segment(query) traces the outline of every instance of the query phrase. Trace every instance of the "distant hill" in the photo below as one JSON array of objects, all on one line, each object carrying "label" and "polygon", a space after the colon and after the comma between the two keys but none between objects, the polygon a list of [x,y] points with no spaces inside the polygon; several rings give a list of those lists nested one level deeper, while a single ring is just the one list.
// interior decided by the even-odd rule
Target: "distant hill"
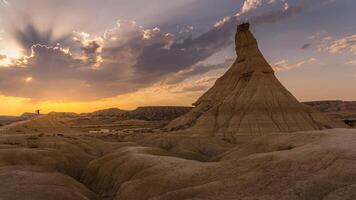
[{"label": "distant hill", "polygon": [[79,116],[79,114],[72,112],[52,112],[47,114],[53,116],[58,117],[75,117]]},{"label": "distant hill", "polygon": [[188,112],[192,108],[190,107],[167,106],[150,106],[148,107],[139,107],[132,111],[123,110],[118,108],[112,108],[101,110],[95,111],[91,113],[83,113],[79,115],[83,117],[94,119],[128,120],[136,119],[141,120],[152,121],[171,120]]},{"label": "distant hill", "polygon": [[323,112],[356,112],[356,101],[346,101],[336,100],[333,100],[329,101],[320,101],[304,102],[304,104],[311,106]]},{"label": "distant hill", "polygon": [[62,118],[72,119],[68,121],[70,124],[75,125],[79,124],[84,125],[84,124],[88,125],[93,124],[109,124],[118,122],[122,121],[133,120],[158,121],[169,121],[174,119],[186,113],[192,109],[192,107],[170,106],[151,106],[147,107],[138,107],[137,109],[130,111],[124,110],[117,108],[110,108],[96,111],[89,113],[82,113],[78,115],[62,114],[60,115],[56,114],[57,117]]},{"label": "distant hill", "polygon": [[95,111],[91,113],[83,114],[85,115],[93,117],[125,117],[127,115],[128,111],[117,108],[108,108],[110,109],[106,109]]},{"label": "distant hill", "polygon": [[322,112],[324,112],[329,113],[329,114],[341,119],[346,123],[352,127],[356,127],[356,101],[349,101],[333,100],[330,100],[326,101],[319,101],[305,102],[303,103],[314,108]]},{"label": "distant hill", "polygon": [[0,124],[4,125],[5,124],[13,123],[14,122],[26,120],[31,119],[36,116],[38,115],[34,113],[23,113],[22,115],[18,116],[0,116]]},{"label": "distant hill", "polygon": [[188,112],[193,108],[191,107],[185,107],[165,106],[152,106],[150,107],[138,107],[136,110],[128,112],[128,117],[132,119],[137,119],[151,121],[155,121],[166,120],[164,121],[172,120]]},{"label": "distant hill", "polygon": [[0,116],[0,122],[13,121],[19,120],[19,117],[11,116]]}]

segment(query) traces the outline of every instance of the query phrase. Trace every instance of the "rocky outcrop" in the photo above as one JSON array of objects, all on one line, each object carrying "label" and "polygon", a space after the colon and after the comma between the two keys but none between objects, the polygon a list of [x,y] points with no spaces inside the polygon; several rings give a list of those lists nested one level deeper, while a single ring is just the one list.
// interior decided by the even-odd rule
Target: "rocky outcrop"
[{"label": "rocky outcrop", "polygon": [[328,116],[300,103],[278,80],[275,76],[273,70],[261,53],[258,47],[257,41],[249,30],[249,24],[243,24],[238,27],[238,31],[236,35],[236,48],[237,58],[228,71],[216,81],[215,85],[210,89],[193,104],[195,108],[187,114],[172,121],[167,128],[171,130],[184,129],[188,128],[196,133],[204,133],[212,135],[217,135],[234,140],[234,135],[239,134],[259,134],[277,132],[289,132],[309,130],[318,130],[326,128],[345,127],[346,125],[341,122],[332,119]]}]

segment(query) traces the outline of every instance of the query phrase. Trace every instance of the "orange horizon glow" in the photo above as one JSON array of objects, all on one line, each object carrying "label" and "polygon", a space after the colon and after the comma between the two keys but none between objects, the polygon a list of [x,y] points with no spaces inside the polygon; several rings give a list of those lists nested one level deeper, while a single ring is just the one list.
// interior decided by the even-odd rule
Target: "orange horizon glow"
[{"label": "orange horizon glow", "polygon": [[17,97],[9,97],[0,95],[0,104],[1,106],[0,115],[18,116],[26,112],[35,112],[35,110],[40,109],[42,114],[47,114],[51,112],[63,112],[86,113],[109,108],[119,108],[125,110],[133,110],[141,106],[190,106],[196,99],[199,94],[196,94],[191,96],[187,96],[183,94],[170,94],[166,92],[161,92],[158,94],[152,91],[144,91],[142,92],[137,92],[130,94],[123,95],[113,98],[87,102],[58,102],[46,101],[36,102],[29,99]]},{"label": "orange horizon glow", "polygon": [[[183,94],[174,94],[164,91],[157,92],[153,90],[145,90],[112,98],[87,102],[58,102],[46,101],[36,102],[29,99],[17,97],[0,96],[0,104],[1,106],[0,115],[18,116],[26,112],[32,113],[39,108],[43,114],[47,114],[51,112],[65,112],[86,113],[109,108],[119,108],[125,110],[133,110],[141,106],[191,106],[203,92],[199,92],[189,95]],[[294,92],[295,96],[301,101],[310,101],[333,100],[353,100],[351,99],[346,99],[330,98],[326,96],[320,97],[312,93],[304,93],[303,95],[299,92]]]}]

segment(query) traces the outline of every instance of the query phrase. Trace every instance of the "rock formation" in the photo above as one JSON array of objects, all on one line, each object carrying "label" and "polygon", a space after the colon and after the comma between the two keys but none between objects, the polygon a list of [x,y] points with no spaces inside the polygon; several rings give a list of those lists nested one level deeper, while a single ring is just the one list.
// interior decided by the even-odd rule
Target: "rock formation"
[{"label": "rock formation", "polygon": [[342,122],[336,121],[321,113],[311,108],[300,103],[278,80],[274,75],[274,71],[268,63],[260,51],[256,40],[249,30],[249,24],[246,23],[239,26],[235,39],[237,58],[229,70],[221,77],[216,81],[215,85],[202,96],[193,104],[195,107],[192,111],[172,121],[168,126],[169,130],[189,129],[197,133],[209,133],[212,135],[221,135],[226,138],[233,139],[235,134],[259,134],[277,132],[289,132],[309,130],[318,130],[326,128],[345,127]]}]

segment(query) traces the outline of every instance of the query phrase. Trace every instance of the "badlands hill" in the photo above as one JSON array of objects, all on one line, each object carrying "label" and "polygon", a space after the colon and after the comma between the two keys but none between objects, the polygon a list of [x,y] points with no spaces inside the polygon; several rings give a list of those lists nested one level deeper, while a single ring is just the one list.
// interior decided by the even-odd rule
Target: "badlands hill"
[{"label": "badlands hill", "polygon": [[[331,129],[328,130],[282,134],[269,134],[259,137],[244,138],[237,136],[238,144],[232,144],[214,137],[200,136],[193,136],[189,133],[152,134],[127,136],[123,135],[118,138],[103,134],[98,135],[74,134],[67,132],[63,134],[46,134],[30,135],[16,132],[10,135],[0,135],[0,199],[21,200],[66,200],[70,199],[83,200],[149,200],[181,200],[188,199],[237,200],[263,199],[270,200],[278,199],[285,200],[353,200],[356,196],[356,149],[356,129]],[[40,128],[44,118],[36,118],[33,124]]]},{"label": "badlands hill", "polygon": [[249,24],[244,24],[239,26],[239,30],[236,35],[236,51],[237,57],[235,61],[228,71],[216,81],[215,85],[210,89],[193,104],[195,107],[192,111],[172,121],[167,128],[173,130],[189,129],[195,132],[212,135],[217,135],[230,140],[235,140],[235,135],[259,135],[267,133],[303,131],[308,130],[319,130],[327,128],[346,127],[344,123],[307,106],[298,102],[298,101],[277,79],[272,68],[267,62],[258,47],[257,41],[249,30]]}]

